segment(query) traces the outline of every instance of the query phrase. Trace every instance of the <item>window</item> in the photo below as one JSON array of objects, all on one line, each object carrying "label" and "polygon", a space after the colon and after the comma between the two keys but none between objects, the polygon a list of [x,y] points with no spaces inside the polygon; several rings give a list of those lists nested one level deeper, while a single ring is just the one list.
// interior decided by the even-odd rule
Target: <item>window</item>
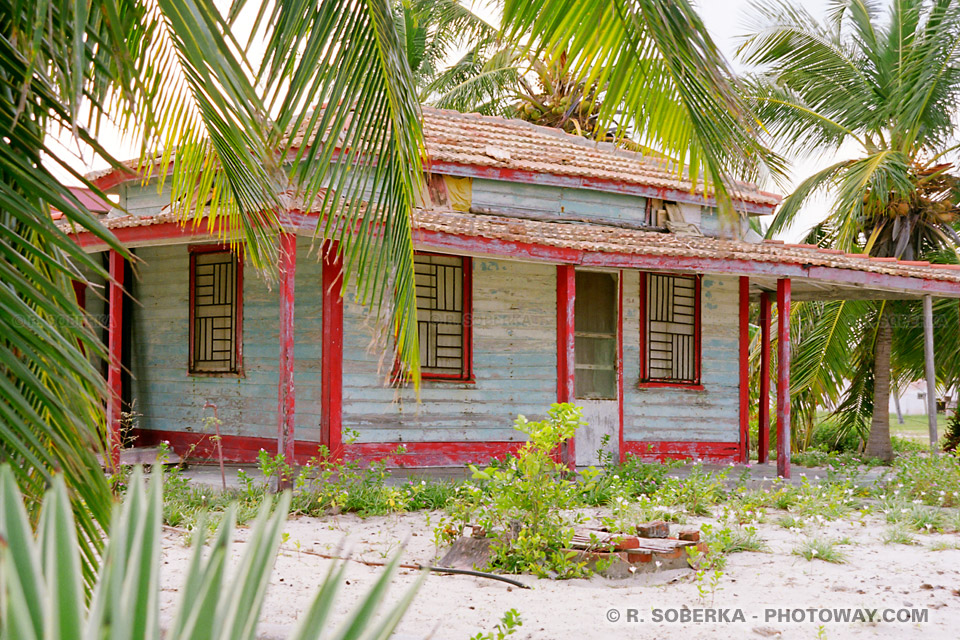
[{"label": "window", "polygon": [[647,273],[641,275],[641,383],[665,383],[695,385],[700,384],[700,278],[696,276],[687,276]]},{"label": "window", "polygon": [[426,379],[468,380],[470,376],[470,328],[467,320],[470,308],[471,280],[471,258],[434,254],[416,254],[414,259],[417,303],[418,327],[421,361],[421,375]]},{"label": "window", "polygon": [[216,247],[191,247],[190,260],[190,339],[189,372],[201,374],[235,374],[241,372],[242,274],[242,263],[229,251]]}]

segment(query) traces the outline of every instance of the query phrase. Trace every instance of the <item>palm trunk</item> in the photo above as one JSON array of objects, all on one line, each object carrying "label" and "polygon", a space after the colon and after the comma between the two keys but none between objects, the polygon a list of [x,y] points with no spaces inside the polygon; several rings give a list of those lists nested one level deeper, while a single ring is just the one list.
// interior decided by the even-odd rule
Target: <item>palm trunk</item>
[{"label": "palm trunk", "polygon": [[880,317],[875,346],[873,402],[873,414],[870,433],[867,442],[865,454],[869,458],[877,458],[884,461],[889,461],[893,459],[893,452],[890,438],[889,417],[890,371],[890,362],[892,339],[892,328],[886,314],[882,312]]}]

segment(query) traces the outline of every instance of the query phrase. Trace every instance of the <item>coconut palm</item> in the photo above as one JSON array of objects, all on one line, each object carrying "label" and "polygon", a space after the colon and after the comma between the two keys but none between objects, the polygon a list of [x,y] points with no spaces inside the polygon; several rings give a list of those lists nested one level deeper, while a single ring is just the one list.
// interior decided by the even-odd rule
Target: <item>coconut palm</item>
[{"label": "coconut palm", "polygon": [[[278,253],[278,224],[289,208],[312,203],[320,212],[319,236],[339,239],[347,277],[363,300],[389,308],[386,330],[416,380],[417,354],[411,213],[421,181],[423,150],[417,89],[390,0],[334,0],[234,1],[224,16],[212,0],[100,0],[89,2],[0,0],[1,123],[5,144],[0,145],[0,271],[0,457],[11,462],[31,514],[36,518],[44,488],[60,472],[73,498],[87,575],[90,580],[110,513],[109,491],[92,452],[103,439],[102,401],[108,392],[88,357],[104,355],[92,327],[85,323],[69,282],[91,272],[107,278],[99,264],[77,247],[53,214],[56,208],[72,231],[87,230],[122,252],[116,240],[50,171],[55,166],[92,188],[72,167],[68,151],[48,143],[54,131],[117,167],[122,168],[98,142],[101,125],[112,123],[143,150],[136,169],[145,177],[159,176],[172,184],[172,207],[186,220],[217,229],[268,275]],[[690,174],[711,182],[721,202],[730,203],[728,181],[750,173],[763,153],[752,135],[752,119],[734,91],[722,59],[687,0],[604,1],[542,0],[505,3],[503,39],[522,43],[526,54],[549,61],[566,52],[571,75],[605,87],[604,108],[596,115],[601,125],[624,113],[654,146],[690,164]]]},{"label": "coconut palm", "polygon": [[[756,26],[740,48],[740,58],[762,70],[746,86],[766,130],[795,156],[835,156],[842,159],[802,181],[784,201],[767,232],[772,235],[789,227],[812,196],[827,192],[834,199],[823,219],[816,225],[809,238],[823,246],[886,257],[956,261],[959,182],[952,161],[960,143],[953,132],[960,89],[960,3],[953,0],[896,0],[885,7],[863,0],[834,1],[825,20],[818,20],[799,4],[763,0],[754,6]],[[809,342],[800,342],[794,365],[795,392],[804,384],[821,400],[836,391],[836,380],[846,378],[851,381],[837,416],[849,428],[866,429],[866,418],[872,416],[866,447],[867,455],[887,459],[892,456],[887,413],[891,366],[890,356],[895,330],[889,318],[903,311],[902,305],[886,302],[861,305],[839,302],[812,307]],[[829,394],[820,393],[818,387],[830,387]]]}]

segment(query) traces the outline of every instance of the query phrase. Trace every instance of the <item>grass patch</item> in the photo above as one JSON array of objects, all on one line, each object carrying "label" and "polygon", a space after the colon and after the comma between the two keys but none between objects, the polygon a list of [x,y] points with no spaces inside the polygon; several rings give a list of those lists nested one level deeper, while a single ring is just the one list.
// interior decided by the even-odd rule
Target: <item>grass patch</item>
[{"label": "grass patch", "polygon": [[902,527],[893,527],[886,530],[882,538],[883,543],[886,545],[906,545],[910,546],[919,544],[909,531]]},{"label": "grass patch", "polygon": [[836,548],[838,544],[833,541],[817,538],[810,538],[794,549],[792,553],[802,557],[809,561],[817,560],[837,564],[844,564],[846,561],[846,555]]}]

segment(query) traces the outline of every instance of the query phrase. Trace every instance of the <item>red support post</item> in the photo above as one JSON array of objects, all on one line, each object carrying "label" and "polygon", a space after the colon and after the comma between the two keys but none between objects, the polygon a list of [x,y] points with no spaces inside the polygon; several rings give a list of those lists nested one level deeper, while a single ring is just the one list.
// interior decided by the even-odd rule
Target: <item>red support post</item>
[{"label": "red support post", "polygon": [[617,335],[617,373],[618,395],[618,450],[619,462],[623,462],[625,458],[624,417],[624,390],[623,321],[624,309],[623,304],[624,284],[624,273],[620,270],[618,277]]},{"label": "red support post", "polygon": [[[574,337],[575,307],[575,269],[573,265],[557,265],[557,378],[558,383],[557,394],[557,403],[574,402],[575,363],[575,341]],[[562,461],[571,466],[576,466],[575,450],[575,439],[571,438],[561,455]]]},{"label": "red support post", "polygon": [[321,441],[328,447],[331,457],[338,460],[343,454],[342,431],[342,381],[343,359],[343,264],[337,241],[328,241],[323,248],[322,283],[322,331],[323,341],[321,359],[322,376],[321,381]]},{"label": "red support post", "polygon": [[739,279],[739,304],[740,308],[739,331],[740,373],[739,379],[740,395],[740,448],[739,452],[741,464],[746,464],[749,460],[749,323],[749,277],[742,275]]},{"label": "red support post", "polygon": [[777,281],[778,327],[778,366],[777,389],[777,470],[778,476],[785,478],[791,478],[790,460],[791,450],[790,438],[791,434],[790,362],[790,318],[791,296],[791,279],[785,278]]},{"label": "red support post", "polygon": [[770,336],[771,324],[771,298],[769,292],[762,292],[760,302],[761,357],[760,370],[759,401],[758,416],[758,463],[767,463],[769,458],[770,428],[770,378],[771,356],[771,340]]},{"label": "red support post", "polygon": [[[294,292],[296,261],[296,234],[284,232],[280,234],[279,268],[279,344],[280,348],[278,372],[279,381],[278,404],[278,453],[283,455],[287,464],[294,464],[295,391],[294,380],[294,321],[295,299]],[[290,478],[281,478],[281,489],[289,485]]]},{"label": "red support post", "polygon": [[109,277],[108,363],[107,383],[109,396],[107,401],[106,418],[108,433],[108,445],[111,467],[114,471],[119,468],[121,439],[122,389],[122,361],[123,293],[125,260],[118,251],[109,250]]}]

